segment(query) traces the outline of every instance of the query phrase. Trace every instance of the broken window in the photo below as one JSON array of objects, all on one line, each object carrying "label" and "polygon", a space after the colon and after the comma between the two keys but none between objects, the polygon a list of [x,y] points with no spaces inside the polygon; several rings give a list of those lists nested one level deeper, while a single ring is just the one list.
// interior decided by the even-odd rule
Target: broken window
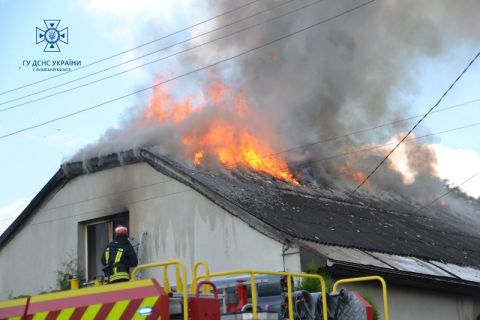
[{"label": "broken window", "polygon": [[116,226],[120,224],[128,227],[129,225],[128,212],[119,214],[92,221],[85,222],[83,223],[85,232],[85,241],[86,273],[86,281],[93,281],[99,276],[103,276],[101,257],[105,248],[109,242],[113,240],[114,230]]}]

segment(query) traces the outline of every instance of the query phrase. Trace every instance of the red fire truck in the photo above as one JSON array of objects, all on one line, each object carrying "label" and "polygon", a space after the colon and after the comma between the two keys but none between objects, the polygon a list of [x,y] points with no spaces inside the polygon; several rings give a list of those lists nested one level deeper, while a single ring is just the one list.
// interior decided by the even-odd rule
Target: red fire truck
[{"label": "red fire truck", "polygon": [[[332,293],[326,293],[326,284],[322,276],[313,274],[254,270],[234,270],[214,273],[210,273],[207,263],[201,260],[194,265],[191,284],[187,285],[187,269],[184,263],[178,260],[168,261],[141,265],[132,270],[132,281],[115,284],[101,285],[79,289],[77,280],[72,281],[72,290],[38,295],[0,302],[0,320],[26,319],[30,320],[59,319],[86,319],[145,319],[222,320],[255,319],[326,320],[332,319],[345,320],[361,319],[366,320],[373,320],[372,307],[357,293],[337,289],[344,284],[367,281],[379,281],[383,292],[383,309],[384,319],[389,320],[386,285],[382,277],[376,276],[342,279],[334,284]],[[321,292],[294,291],[294,281],[298,278],[310,278],[319,281]],[[138,273],[147,268],[163,268],[163,277],[161,284],[154,278],[138,279]],[[176,280],[175,286],[171,286],[168,275],[173,267]],[[199,276],[198,271],[201,266],[205,272]]]}]

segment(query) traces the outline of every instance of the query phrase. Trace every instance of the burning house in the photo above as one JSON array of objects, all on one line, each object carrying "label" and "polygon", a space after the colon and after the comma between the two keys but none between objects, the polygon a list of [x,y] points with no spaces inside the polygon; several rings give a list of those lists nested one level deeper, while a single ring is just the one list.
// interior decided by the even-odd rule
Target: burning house
[{"label": "burning house", "polygon": [[[334,144],[321,152],[333,156],[321,157],[309,148],[324,141],[319,141],[289,148],[280,137],[285,137],[273,114],[254,108],[242,91],[220,80],[216,73],[209,73],[199,96],[179,95],[168,87],[156,87],[147,105],[120,129],[110,130],[95,144],[88,146],[64,164],[0,238],[0,268],[7,271],[0,275],[1,298],[50,290],[56,285],[56,271],[73,259],[85,273],[85,281],[91,281],[101,274],[100,254],[112,237],[113,229],[119,223],[128,225],[134,242],[139,248],[142,241],[142,262],[149,262],[177,258],[185,261],[190,268],[198,260],[207,260],[212,271],[243,268],[296,271],[304,271],[313,265],[335,277],[381,274],[388,281],[391,313],[395,319],[475,319],[480,312],[480,255],[476,207],[466,200],[452,194],[444,198],[445,202],[421,210],[421,205],[443,190],[444,185],[434,174],[435,155],[428,147],[413,140],[406,143],[402,152],[403,162],[394,158],[357,193],[345,200],[353,185],[363,180],[370,164],[379,160],[389,150],[380,145],[370,144],[363,147],[370,151],[367,156],[354,147],[353,139]],[[369,292],[381,306],[380,290],[370,285],[360,285],[360,291]],[[24,263],[24,256],[32,257],[35,268]]]},{"label": "burning house", "polygon": [[[408,1],[383,1],[363,8],[345,20],[334,20],[320,30],[297,34],[287,42],[279,42],[229,64],[218,65],[222,53],[241,49],[246,52],[259,43],[268,42],[304,26],[335,15],[347,5],[313,6],[299,17],[289,19],[281,7],[271,11],[283,18],[258,27],[256,35],[240,33],[233,44],[221,41],[209,44],[203,52],[189,51],[179,63],[172,63],[173,70],[202,65],[217,65],[194,78],[166,81],[169,69],[155,79],[151,96],[128,114],[119,128],[109,130],[97,142],[82,149],[64,164],[0,238],[0,270],[0,299],[53,289],[57,270],[73,257],[84,272],[86,282],[101,274],[100,254],[112,236],[113,227],[119,223],[128,225],[135,244],[143,243],[141,259],[146,262],[177,258],[185,261],[190,268],[196,260],[206,260],[213,271],[243,268],[304,271],[314,264],[335,277],[379,274],[388,281],[391,313],[393,319],[478,319],[480,312],[480,245],[478,209],[471,198],[453,193],[425,208],[421,207],[445,191],[446,185],[435,172],[436,155],[429,145],[419,143],[416,136],[408,140],[358,192],[346,199],[354,186],[363,180],[410,127],[410,118],[402,119],[407,103],[396,93],[416,91],[413,60],[435,57],[442,53],[447,42],[459,45],[461,39],[478,39],[478,16],[464,13],[478,12],[479,1],[447,2],[434,7],[428,2]],[[380,306],[379,290],[371,285],[359,285],[360,289],[370,293]],[[437,26],[449,22],[448,32]],[[25,256],[34,260],[25,265]]]},{"label": "burning house", "polygon": [[[56,272],[73,252],[89,281],[102,274],[98,257],[111,236],[113,225],[120,222],[129,225],[134,243],[138,243],[140,236],[146,234],[142,258],[145,263],[174,257],[186,261],[189,266],[201,259],[208,261],[212,270],[246,268],[299,271],[307,269],[312,262],[334,276],[383,275],[388,281],[391,316],[400,319],[474,319],[480,311],[480,268],[479,239],[457,218],[449,217],[437,209],[434,214],[413,213],[411,205],[393,197],[389,199],[354,197],[346,203],[337,191],[304,183],[300,184],[291,178],[277,179],[262,172],[217,170],[205,171],[183,165],[160,154],[153,148],[141,148],[84,161],[65,163],[0,239],[0,267],[4,271],[0,280],[2,298],[48,290],[55,285]],[[372,285],[362,285],[359,289],[371,293],[380,304],[380,291]],[[28,264],[23,263],[25,254],[33,258]]]}]

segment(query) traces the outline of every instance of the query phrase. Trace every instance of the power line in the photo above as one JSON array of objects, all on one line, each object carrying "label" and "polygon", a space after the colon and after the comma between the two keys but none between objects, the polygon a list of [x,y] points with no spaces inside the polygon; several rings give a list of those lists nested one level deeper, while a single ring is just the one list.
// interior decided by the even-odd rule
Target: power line
[{"label": "power line", "polygon": [[[169,178],[169,179],[149,184],[131,188],[116,192],[86,199],[62,205],[43,209],[42,212],[50,211],[92,201],[114,196],[125,193],[170,182],[177,180],[173,179]],[[394,142],[386,144],[367,148],[359,149],[344,153],[312,160],[305,162],[299,162],[291,166],[296,166],[308,163],[320,162],[348,156],[354,154],[376,150],[392,145]],[[442,131],[408,139],[407,143],[433,136],[468,128],[480,125],[480,122],[470,124]],[[190,190],[186,190],[181,192],[177,192],[165,195],[138,200],[126,204],[133,204],[139,202],[155,199],[174,194],[192,191]],[[109,207],[106,208],[98,209],[80,214],[81,215],[102,211],[111,208]],[[212,172],[223,169],[223,166],[217,166],[204,172]],[[279,155],[277,154],[288,152],[288,150],[280,151],[270,155]],[[74,217],[76,216],[62,218],[49,220],[48,222]],[[0,221],[5,221],[16,217],[14,217],[0,219]],[[467,182],[467,181],[457,186],[460,186]]]},{"label": "power line", "polygon": [[[228,27],[238,23],[252,18],[261,14],[278,8],[297,0],[290,0],[258,12],[222,26],[167,46],[137,57],[109,67],[97,71],[60,84],[19,97],[6,101],[1,102],[0,105],[4,105],[16,101],[55,89],[93,76],[129,63],[141,59],[159,52],[164,51],[184,43],[187,43],[193,40],[214,32]],[[241,29],[237,31],[217,38],[175,53],[131,68],[106,77],[102,78],[74,87],[35,99],[0,109],[0,112],[6,111],[39,101],[61,94],[75,90],[96,83],[115,77],[146,66],[192,50],[239,33],[293,13],[314,5],[325,0],[318,0],[316,1],[281,15],[257,24]]]},{"label": "power line", "polygon": [[[157,182],[127,189],[124,190],[98,196],[73,202],[66,204],[50,207],[43,209],[42,208],[42,212],[45,212],[63,208],[75,205],[105,198],[114,196],[128,192],[139,190],[144,188],[151,187],[159,185],[173,181],[172,179],[168,179],[166,180]],[[16,217],[8,217],[6,218],[0,219],[0,221],[5,221]]]},{"label": "power line", "polygon": [[[290,152],[297,149],[304,148],[309,148],[316,145],[332,141],[360,133],[377,129],[394,124],[420,117],[422,115],[417,115],[376,126],[359,130],[327,139],[300,145],[262,156],[263,157],[271,157]],[[111,196],[140,189],[147,187],[154,186],[173,181],[174,180],[171,179],[128,189],[113,193],[99,196],[78,201],[63,205],[61,205],[44,209],[41,211],[49,211],[94,200],[100,199]],[[385,147],[394,144],[394,142],[384,145],[361,149],[345,153],[308,161],[309,162],[299,162],[289,166],[296,166],[307,163],[319,162],[342,157],[362,152],[366,152]],[[432,136],[455,131],[479,125],[480,123],[474,123],[468,125],[462,126],[431,134],[414,138],[416,140]],[[433,112],[435,113],[445,111],[479,101],[480,99],[475,99],[462,103],[442,108]],[[0,219],[0,222],[15,218],[16,216]],[[213,171],[223,168],[221,167],[217,167],[206,171]]]},{"label": "power line", "polygon": [[453,187],[449,187],[449,190],[441,195],[437,197],[433,200],[427,204],[421,207],[417,210],[414,212],[418,212],[423,210],[430,206],[434,203],[446,196],[455,190],[455,189],[460,187],[471,180],[480,175],[480,171],[479,171],[465,180],[459,184],[458,184]]},{"label": "power line", "polygon": [[[416,115],[372,127],[361,129],[356,131],[341,135],[293,147],[263,156],[264,157],[271,157],[290,152],[297,149],[305,148],[309,148],[315,145],[321,144],[364,132],[370,131],[395,124],[421,117],[423,115]],[[95,197],[63,205],[44,209],[43,211],[48,211],[73,205],[99,199],[135,190],[170,182],[173,181],[172,179],[158,182],[151,184],[128,189],[113,193]],[[324,161],[342,157],[358,153],[371,151],[376,149],[380,149],[394,144],[394,142],[383,145],[360,149],[345,153],[326,157],[319,159],[310,160],[306,162],[300,162],[289,165],[291,166],[296,166],[304,164]],[[435,133],[417,137],[412,140],[416,140],[437,135],[451,132],[476,126],[478,126],[480,123],[474,123],[464,126],[458,127]],[[480,99],[474,99],[466,102],[446,107],[436,110],[431,113],[438,113],[463,106],[480,101]],[[9,217],[0,219],[0,222],[16,218],[16,216]],[[213,171],[223,167],[216,167],[207,171]]]},{"label": "power line", "polygon": [[98,209],[81,213],[76,215],[48,220],[29,224],[29,226],[42,224],[56,221],[61,220],[69,219],[97,212],[101,212],[107,210],[117,211],[124,210],[125,206],[143,202],[153,200],[170,196],[185,193],[194,191],[194,189],[190,188],[188,189],[179,191],[150,197],[129,202],[117,207],[115,207],[119,209],[115,209],[109,206],[101,209]]},{"label": "power line", "polygon": [[[383,124],[358,130],[345,134],[297,146],[292,147],[273,153],[266,155],[261,155],[264,157],[270,157],[275,156],[295,150],[305,148],[309,148],[315,145],[321,144],[354,135],[361,133],[370,131],[417,118],[423,115],[416,115]],[[44,209],[43,211],[47,211],[94,200],[127,192],[151,186],[153,186],[169,182],[174,180],[168,180],[125,190],[114,193],[95,197],[63,205]],[[364,152],[385,147],[394,144],[393,142],[388,144],[359,150],[343,154],[336,155],[316,160],[317,161],[322,161],[345,156],[360,152]],[[457,108],[480,101],[480,99],[475,99],[462,103],[449,106],[434,111],[431,113],[437,113]],[[429,136],[441,134],[467,128],[478,125],[477,123],[472,124],[443,131],[416,138],[419,139]],[[5,221],[17,217],[15,216],[0,219],[0,221]],[[298,163],[295,166],[302,163]]]},{"label": "power line", "polygon": [[422,117],[395,146],[380,162],[363,180],[352,192],[350,192],[344,200],[349,199],[359,188],[365,184],[368,180],[382,165],[388,158],[400,145],[417,127],[433,110],[435,108],[440,104],[443,99],[466,72],[476,60],[480,55],[480,50],[478,52],[461,73],[457,77],[453,82],[441,96],[438,100]]},{"label": "power line", "polygon": [[328,22],[366,6],[376,1],[377,0],[370,0],[368,1],[330,17],[322,20],[316,23],[287,34],[265,43],[234,55],[204,66],[179,75],[144,88],[135,91],[116,98],[114,98],[92,106],[40,123],[11,132],[0,136],[1,139],[11,136],[56,122],[100,107],[123,99],[151,89],[159,86],[190,75],[234,59],[270,45],[298,34]]},{"label": "power line", "polygon": [[244,8],[253,4],[260,0],[255,0],[244,4],[240,6],[224,12],[220,14],[197,23],[161,37],[145,43],[139,45],[135,47],[115,54],[90,63],[70,71],[66,72],[27,84],[6,91],[0,92],[0,96],[1,95],[34,85],[40,83],[68,74],[111,59],[143,47],[178,34],[193,28],[200,25],[211,21],[215,19]]},{"label": "power line", "polygon": [[[312,146],[332,141],[370,131],[398,124],[404,122],[412,120],[423,116],[423,114],[419,114],[405,118],[396,120],[390,122],[377,125],[372,127],[368,127],[337,136],[330,137],[325,139],[314,141],[303,145],[291,147],[273,155],[284,153],[292,151],[303,148],[308,148]],[[432,113],[438,113],[461,107],[470,104],[477,102],[480,102],[480,99],[473,99],[475,100],[470,100],[463,103],[453,105],[449,106],[433,111]]]},{"label": "power line", "polygon": [[[339,154],[318,159],[311,160],[307,161],[299,161],[290,165],[293,167],[301,165],[329,160],[359,153],[371,151],[387,147],[396,144],[396,142],[390,142],[390,143],[364,148],[358,149],[351,151]],[[415,141],[429,137],[435,136],[460,130],[473,127],[480,126],[480,122],[476,122],[471,124],[470,124],[445,130],[416,137],[411,138],[406,140],[406,142],[411,142]]]}]

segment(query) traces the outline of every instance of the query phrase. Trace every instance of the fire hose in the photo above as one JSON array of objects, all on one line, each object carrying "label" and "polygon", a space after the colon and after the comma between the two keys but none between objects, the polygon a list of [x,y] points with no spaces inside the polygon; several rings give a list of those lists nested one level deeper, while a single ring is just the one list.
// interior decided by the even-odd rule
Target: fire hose
[{"label": "fire hose", "polygon": [[[294,305],[294,320],[311,320],[322,319],[323,312],[327,312],[322,310],[322,303],[323,295],[319,292],[310,294],[308,291],[297,291],[293,293]],[[340,308],[349,302],[348,293],[344,288],[338,294],[326,294],[326,296],[328,307],[329,320],[338,320]]]}]

